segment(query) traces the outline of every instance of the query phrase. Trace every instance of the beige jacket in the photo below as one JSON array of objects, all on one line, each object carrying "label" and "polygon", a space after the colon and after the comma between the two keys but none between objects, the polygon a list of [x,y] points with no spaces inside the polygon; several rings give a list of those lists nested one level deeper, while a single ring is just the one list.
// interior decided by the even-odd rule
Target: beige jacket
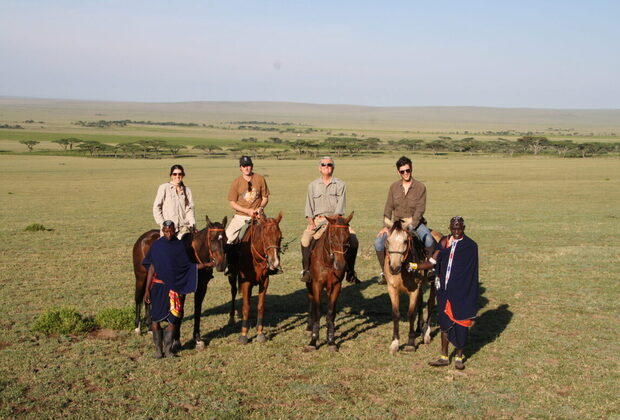
[{"label": "beige jacket", "polygon": [[189,205],[185,205],[185,196],[182,191],[178,195],[175,186],[169,182],[159,186],[155,200],[153,204],[153,215],[157,224],[161,227],[165,220],[170,220],[174,222],[177,230],[183,226],[195,226],[194,204],[192,194],[190,188],[185,187]]}]

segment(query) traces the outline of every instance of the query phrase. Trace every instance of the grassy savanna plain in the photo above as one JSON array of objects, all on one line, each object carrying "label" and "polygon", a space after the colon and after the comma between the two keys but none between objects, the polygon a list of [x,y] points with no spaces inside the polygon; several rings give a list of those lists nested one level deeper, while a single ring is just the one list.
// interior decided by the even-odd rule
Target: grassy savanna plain
[{"label": "grassy savanna plain", "polygon": [[[392,328],[386,287],[375,284],[378,267],[371,245],[379,226],[388,184],[396,179],[392,157],[337,161],[336,175],[348,183],[348,211],[356,210],[352,222],[361,241],[357,269],[363,283],[343,287],[336,322],[340,352],[332,353],[324,346],[312,353],[302,352],[305,343],[306,300],[298,275],[300,266],[299,237],[304,226],[303,207],[307,183],[318,175],[317,161],[257,160],[255,170],[266,176],[272,193],[268,214],[285,213],[281,226],[286,241],[293,241],[283,256],[284,274],[272,277],[266,305],[267,343],[236,344],[240,325],[226,327],[229,298],[228,282],[220,272],[211,281],[203,309],[202,332],[208,347],[200,352],[188,343],[178,359],[152,360],[152,338],[122,331],[67,337],[36,336],[29,327],[39,314],[55,306],[70,306],[89,316],[106,309],[132,306],[133,284],[130,247],[141,232],[154,227],[150,209],[157,186],[166,180],[172,160],[89,159],[77,157],[4,155],[0,157],[2,207],[0,278],[3,334],[0,340],[0,416],[5,417],[95,417],[164,418],[180,415],[195,418],[403,418],[440,416],[451,418],[614,418],[620,416],[617,388],[619,377],[619,271],[620,166],[617,158],[582,159],[475,157],[431,157],[414,155],[414,173],[428,188],[427,218],[431,226],[444,231],[450,217],[458,214],[466,219],[467,233],[479,243],[481,292],[479,318],[472,330],[465,371],[430,368],[426,363],[438,355],[439,337],[413,353],[388,354]],[[182,159],[195,199],[200,228],[206,212],[213,221],[232,215],[225,198],[230,181],[238,174],[237,162],[230,159]],[[192,296],[187,301],[189,320],[183,326],[183,342],[190,340]],[[39,232],[23,232],[33,222],[54,230]]]}]

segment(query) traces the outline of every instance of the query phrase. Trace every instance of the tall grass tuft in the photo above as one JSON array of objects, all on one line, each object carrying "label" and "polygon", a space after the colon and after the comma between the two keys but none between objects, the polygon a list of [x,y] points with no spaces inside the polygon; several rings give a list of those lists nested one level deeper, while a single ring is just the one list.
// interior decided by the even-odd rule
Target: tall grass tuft
[{"label": "tall grass tuft", "polygon": [[51,308],[37,317],[30,328],[34,332],[39,332],[48,335],[82,334],[93,330],[95,325],[92,319],[83,317],[79,312],[72,308]]},{"label": "tall grass tuft", "polygon": [[23,230],[29,232],[45,231],[49,230],[46,227],[41,224],[37,223],[33,223],[29,225]]},{"label": "tall grass tuft", "polygon": [[134,309],[129,307],[121,309],[117,308],[108,308],[103,310],[95,316],[95,323],[97,327],[118,330],[131,330],[134,326]]}]

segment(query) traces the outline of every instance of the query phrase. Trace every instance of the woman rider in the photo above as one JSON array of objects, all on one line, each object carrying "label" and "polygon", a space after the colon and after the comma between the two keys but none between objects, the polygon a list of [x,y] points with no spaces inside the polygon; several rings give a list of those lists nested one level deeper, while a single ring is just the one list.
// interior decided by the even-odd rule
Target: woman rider
[{"label": "woman rider", "polygon": [[176,227],[176,235],[180,240],[185,233],[190,232],[195,225],[194,204],[191,190],[182,182],[185,175],[184,169],[181,165],[175,164],[170,168],[170,181],[159,186],[155,200],[153,204],[153,215],[161,230],[164,221],[169,220],[173,221]]}]

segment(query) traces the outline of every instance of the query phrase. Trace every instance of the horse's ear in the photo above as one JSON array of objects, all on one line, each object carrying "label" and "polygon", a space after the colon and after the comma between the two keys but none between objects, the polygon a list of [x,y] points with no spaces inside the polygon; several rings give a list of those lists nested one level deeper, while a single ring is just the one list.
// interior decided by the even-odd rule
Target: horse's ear
[{"label": "horse's ear", "polygon": [[345,223],[348,224],[349,224],[350,220],[353,218],[354,212],[355,211],[352,211],[349,216],[345,219]]},{"label": "horse's ear", "polygon": [[206,219],[207,226],[212,226],[212,223],[209,218],[208,215],[205,215],[205,219]]},{"label": "horse's ear", "polygon": [[279,211],[277,218],[275,219],[278,224],[281,220],[283,216],[282,213],[282,211]]},{"label": "horse's ear", "polygon": [[223,221],[222,219],[222,224],[225,228],[226,227],[227,221],[228,220],[226,215],[225,217],[224,215]]}]

